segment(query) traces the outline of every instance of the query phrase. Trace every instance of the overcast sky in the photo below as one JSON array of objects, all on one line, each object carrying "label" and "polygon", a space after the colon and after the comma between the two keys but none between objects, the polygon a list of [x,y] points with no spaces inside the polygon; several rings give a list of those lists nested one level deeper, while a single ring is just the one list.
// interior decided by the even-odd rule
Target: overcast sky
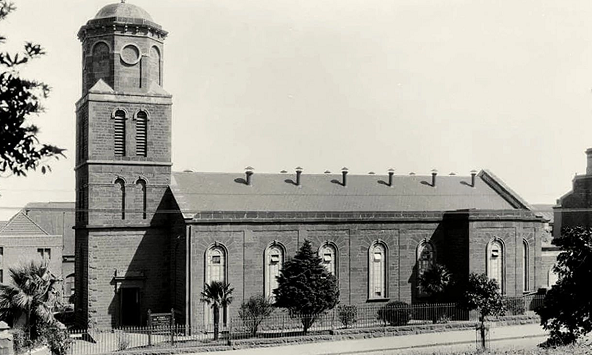
[{"label": "overcast sky", "polygon": [[[399,174],[429,174],[434,167],[442,174],[469,175],[470,170],[488,168],[530,203],[552,203],[570,189],[574,173],[585,173],[585,149],[592,146],[592,1],[545,0],[431,0],[298,0],[127,0],[143,8],[170,33],[165,43],[164,88],[173,95],[173,170],[243,172],[244,166],[253,166],[257,172],[277,172],[302,166],[306,173],[338,172],[345,165],[353,173],[384,172],[391,167]],[[10,49],[28,40],[43,44],[48,54],[27,67],[22,75],[43,80],[53,88],[51,96],[45,103],[46,113],[34,120],[42,130],[41,140],[67,149],[68,158],[52,163],[53,173],[0,178],[0,220],[7,219],[29,201],[74,201],[75,123],[74,104],[81,94],[81,48],[76,36],[78,29],[110,0],[16,0],[18,10],[0,24],[0,32],[8,37]]]}]

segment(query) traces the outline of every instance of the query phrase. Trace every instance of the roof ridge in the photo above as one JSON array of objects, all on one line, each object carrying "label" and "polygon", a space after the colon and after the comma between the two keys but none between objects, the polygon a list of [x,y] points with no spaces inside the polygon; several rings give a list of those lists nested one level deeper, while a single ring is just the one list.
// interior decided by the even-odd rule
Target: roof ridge
[{"label": "roof ridge", "polygon": [[21,216],[23,217],[31,223],[43,233],[46,235],[50,235],[48,232],[37,223],[28,216],[22,211],[22,210],[17,213],[4,225],[0,231],[1,235],[11,224],[17,217]]}]

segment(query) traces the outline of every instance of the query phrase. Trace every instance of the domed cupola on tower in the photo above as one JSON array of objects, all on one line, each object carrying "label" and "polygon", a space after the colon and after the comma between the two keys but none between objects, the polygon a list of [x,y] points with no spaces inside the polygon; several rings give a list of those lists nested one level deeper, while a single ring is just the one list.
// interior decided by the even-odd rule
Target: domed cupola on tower
[{"label": "domed cupola on tower", "polygon": [[123,2],[106,5],[100,10],[93,19],[89,20],[79,31],[78,36],[82,43],[83,49],[82,60],[83,74],[82,87],[83,95],[101,79],[116,92],[149,92],[153,84],[162,87],[162,72],[163,42],[167,34],[152,18],[148,12],[135,5]]}]

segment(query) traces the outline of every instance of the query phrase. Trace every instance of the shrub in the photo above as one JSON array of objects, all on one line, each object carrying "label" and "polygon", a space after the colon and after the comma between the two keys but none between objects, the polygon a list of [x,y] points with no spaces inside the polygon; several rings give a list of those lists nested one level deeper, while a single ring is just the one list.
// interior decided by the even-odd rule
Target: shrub
[{"label": "shrub", "polygon": [[35,343],[31,339],[26,331],[21,328],[16,328],[10,331],[13,335],[13,347],[15,354],[24,353],[33,347],[34,347]]},{"label": "shrub", "polygon": [[52,354],[59,355],[66,355],[72,343],[72,341],[66,328],[62,325],[63,326],[49,326],[42,328],[41,333],[41,338],[43,339],[43,343],[47,345],[52,352]]},{"label": "shrub", "polygon": [[512,315],[521,315],[525,314],[525,309],[524,300],[521,298],[508,298],[504,299],[504,305],[506,310]]},{"label": "shrub", "polygon": [[350,325],[356,322],[357,322],[357,307],[354,305],[341,305],[339,306],[338,307],[338,315],[339,319],[346,329]]},{"label": "shrub", "polygon": [[395,326],[404,325],[408,324],[411,318],[412,311],[410,305],[404,302],[400,301],[393,301],[388,303],[382,307],[378,311],[378,319],[382,321],[387,324]]},{"label": "shrub", "polygon": [[259,326],[263,320],[269,316],[273,312],[274,308],[273,303],[267,298],[262,295],[251,296],[248,301],[242,303],[239,310],[239,315],[245,327],[247,327],[252,336],[255,337]]},{"label": "shrub", "polygon": [[130,345],[130,339],[127,333],[123,331],[117,331],[117,335],[116,339],[117,343],[117,349],[121,351],[122,350],[126,350]]}]

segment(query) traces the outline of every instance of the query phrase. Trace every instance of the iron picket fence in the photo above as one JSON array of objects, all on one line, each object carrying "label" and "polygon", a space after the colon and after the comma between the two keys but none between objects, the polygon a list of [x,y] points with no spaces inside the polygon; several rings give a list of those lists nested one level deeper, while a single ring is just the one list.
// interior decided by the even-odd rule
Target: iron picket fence
[{"label": "iron picket fence", "polygon": [[[99,329],[69,330],[72,341],[71,355],[88,354],[100,354],[120,351],[128,349],[138,349],[158,347],[212,347],[223,346],[238,341],[252,341],[263,342],[267,339],[304,336],[330,336],[338,332],[346,332],[352,329],[365,329],[423,325],[440,323],[476,321],[478,314],[463,309],[452,303],[440,304],[398,304],[392,305],[380,304],[358,305],[340,305],[334,309],[315,316],[291,316],[285,309],[276,309],[268,316],[261,319],[252,318],[228,317],[225,323],[219,324],[219,338],[214,340],[214,324],[203,324],[187,328],[182,324],[135,327],[125,327],[114,329]],[[524,297],[505,298],[506,315],[532,314],[534,309],[542,304],[543,295],[529,295]],[[311,323],[305,335],[303,327],[303,320]]]}]

